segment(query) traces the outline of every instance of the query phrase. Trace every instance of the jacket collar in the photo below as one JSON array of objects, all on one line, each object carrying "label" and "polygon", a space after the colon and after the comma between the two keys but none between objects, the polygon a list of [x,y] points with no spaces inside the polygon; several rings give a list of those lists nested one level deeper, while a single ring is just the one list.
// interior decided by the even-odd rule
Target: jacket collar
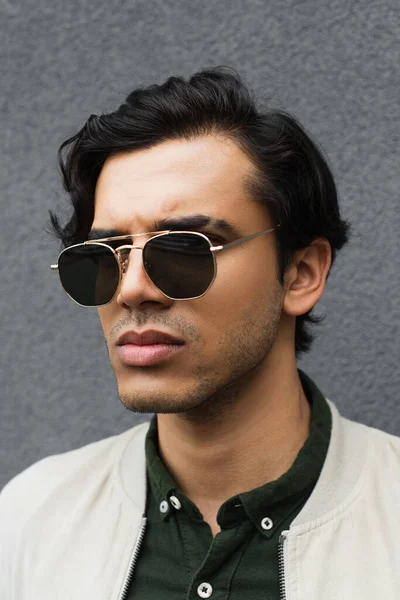
[{"label": "jacket collar", "polygon": [[132,435],[129,442],[124,451],[121,459],[119,463],[119,470],[120,478],[124,490],[140,513],[144,516],[146,507],[147,487],[146,461],[145,450],[145,439],[150,424],[146,422],[131,429]]},{"label": "jacket collar", "polygon": [[349,500],[358,490],[362,482],[362,476],[365,470],[369,448],[367,431],[366,427],[342,417],[333,403],[327,399],[332,415],[332,426],[331,437],[325,462],[316,485],[310,497],[291,525],[291,530],[295,529],[299,533],[312,525],[317,525],[316,521],[320,522],[329,517],[330,512],[343,510],[347,505]]}]

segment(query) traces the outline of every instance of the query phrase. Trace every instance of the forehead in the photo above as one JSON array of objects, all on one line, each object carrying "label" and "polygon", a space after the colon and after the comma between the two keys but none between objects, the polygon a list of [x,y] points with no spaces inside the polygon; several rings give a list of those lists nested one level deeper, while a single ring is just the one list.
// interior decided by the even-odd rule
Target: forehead
[{"label": "forehead", "polygon": [[207,214],[219,218],[242,222],[248,217],[259,218],[260,206],[250,199],[245,187],[245,179],[255,169],[246,154],[231,140],[212,136],[204,136],[190,140],[173,140],[162,143],[150,149],[126,152],[111,157],[105,162],[97,182],[95,196],[95,210],[93,228],[116,228],[127,232],[144,231],[149,224],[170,217],[199,213]]}]

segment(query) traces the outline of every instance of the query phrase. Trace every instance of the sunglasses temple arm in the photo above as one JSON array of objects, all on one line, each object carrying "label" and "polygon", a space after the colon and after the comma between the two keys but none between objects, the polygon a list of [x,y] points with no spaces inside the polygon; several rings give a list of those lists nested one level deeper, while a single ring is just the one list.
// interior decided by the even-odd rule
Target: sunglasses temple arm
[{"label": "sunglasses temple arm", "polygon": [[224,246],[218,246],[211,249],[216,252],[235,247],[241,245],[241,244],[251,240],[267,233],[269,233],[275,230],[280,225],[276,225],[278,226],[272,229],[262,231],[240,239],[223,245]]}]

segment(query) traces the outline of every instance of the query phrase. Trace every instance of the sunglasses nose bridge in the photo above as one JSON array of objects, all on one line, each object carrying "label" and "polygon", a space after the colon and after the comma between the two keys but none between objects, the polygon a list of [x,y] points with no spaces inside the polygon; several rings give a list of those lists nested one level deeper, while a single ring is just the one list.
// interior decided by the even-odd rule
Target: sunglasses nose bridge
[{"label": "sunglasses nose bridge", "polygon": [[[148,299],[157,302],[167,301],[168,296],[161,291],[155,284],[145,268],[143,257],[143,251],[145,244],[141,245],[125,245],[114,250],[120,263],[120,271],[121,275],[119,285],[116,293],[119,297],[118,302],[122,302],[125,305],[132,306],[136,303],[144,299]],[[138,260],[131,260],[131,250],[143,250],[138,256]]]},{"label": "sunglasses nose bridge", "polygon": [[135,245],[125,245],[118,247],[115,251],[119,261],[123,275],[126,271],[128,266],[129,260],[130,252],[125,254],[121,251],[126,250],[130,250],[134,249],[143,250],[143,246]]}]

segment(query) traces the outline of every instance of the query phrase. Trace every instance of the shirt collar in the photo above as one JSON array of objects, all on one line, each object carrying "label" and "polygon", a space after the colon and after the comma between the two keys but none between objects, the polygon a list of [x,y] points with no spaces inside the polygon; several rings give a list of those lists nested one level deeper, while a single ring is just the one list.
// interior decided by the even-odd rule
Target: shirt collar
[{"label": "shirt collar", "polygon": [[[256,528],[266,537],[271,537],[276,532],[278,525],[290,515],[310,495],[321,472],[329,445],[331,428],[331,412],[324,396],[310,377],[298,368],[299,376],[306,396],[311,406],[310,434],[297,456],[291,468],[276,481],[269,482],[253,490],[242,493],[227,500],[218,510],[218,522],[225,527],[231,527],[247,518],[251,520]],[[158,444],[157,421],[154,414],[146,438],[146,454],[147,472],[151,491],[160,507],[162,502],[164,511],[160,509],[159,513],[162,520],[167,520],[173,510],[170,500],[171,496],[178,498],[184,510],[195,520],[201,520],[201,513],[193,503],[180,491],[161,459]]]},{"label": "shirt collar", "polygon": [[[308,437],[289,470],[278,479],[261,486],[255,489],[238,495],[235,501],[236,505],[238,499],[242,504],[247,515],[261,533],[267,537],[273,536],[280,523],[288,518],[310,495],[319,477],[325,460],[329,445],[331,429],[331,413],[328,405],[323,395],[314,382],[304,372],[299,369],[299,374],[305,394],[310,404],[311,410],[310,432]],[[265,518],[272,520],[273,526],[269,529],[265,529]]]}]

